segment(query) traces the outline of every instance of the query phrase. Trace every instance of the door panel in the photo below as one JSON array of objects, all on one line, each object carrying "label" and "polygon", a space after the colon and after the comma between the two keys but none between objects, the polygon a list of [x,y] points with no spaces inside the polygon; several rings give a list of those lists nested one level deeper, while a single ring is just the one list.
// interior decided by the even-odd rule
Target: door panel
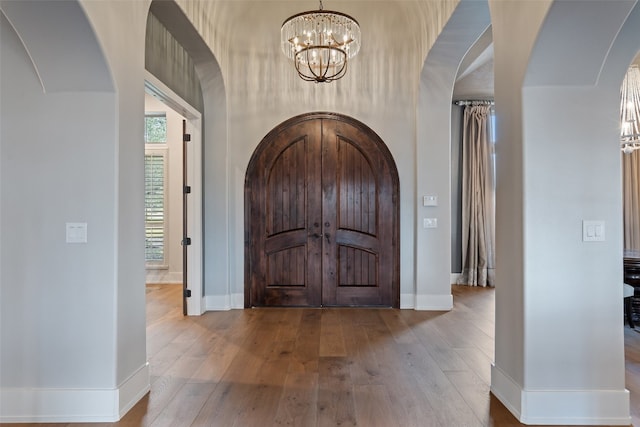
[{"label": "door panel", "polygon": [[305,230],[305,182],[312,177],[307,177],[306,165],[307,143],[306,137],[293,142],[280,154],[271,167],[267,174],[267,235],[272,236],[282,232],[289,232],[295,230]]},{"label": "door panel", "polygon": [[273,130],[260,144],[249,165],[245,187],[248,210],[245,220],[247,231],[246,251],[247,306],[354,306],[358,305],[399,306],[398,275],[398,244],[397,173],[391,157],[379,138],[369,130],[354,125],[342,116],[317,113],[293,119]]},{"label": "door panel", "polygon": [[325,215],[325,225],[330,217],[334,225],[329,233],[335,236],[335,244],[326,241],[324,264],[325,276],[322,284],[324,305],[351,306],[392,306],[394,254],[393,233],[386,230],[393,229],[393,196],[393,190],[386,191],[387,187],[393,187],[389,168],[376,145],[366,133],[340,122],[334,122],[323,128],[323,141],[325,145],[326,160],[323,164],[323,176],[325,203],[330,213]]},{"label": "door panel", "polygon": [[261,201],[253,208],[257,210],[255,217],[259,218],[261,211],[266,213],[266,223],[263,232],[258,224],[258,231],[263,238],[259,239],[254,250],[256,259],[267,258],[255,280],[256,294],[260,295],[253,305],[294,306],[320,306],[321,264],[318,260],[323,241],[317,237],[320,233],[320,214],[312,208],[320,203],[320,163],[316,160],[320,157],[321,123],[305,122],[299,126],[285,130],[273,144],[270,156],[262,162],[255,195]]}]

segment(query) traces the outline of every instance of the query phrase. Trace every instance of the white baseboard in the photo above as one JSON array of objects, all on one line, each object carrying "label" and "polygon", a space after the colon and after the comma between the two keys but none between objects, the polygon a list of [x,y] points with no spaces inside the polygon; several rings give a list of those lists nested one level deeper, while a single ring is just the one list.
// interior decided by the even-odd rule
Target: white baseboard
[{"label": "white baseboard", "polygon": [[513,380],[510,376],[505,373],[492,362],[491,369],[491,383],[490,390],[503,405],[519,420],[521,416],[521,397],[522,387]]},{"label": "white baseboard", "polygon": [[231,297],[232,305],[231,303],[231,308],[234,309],[243,309],[244,307],[244,294],[240,293],[242,294],[232,294]]},{"label": "white baseboard", "polygon": [[409,294],[401,294],[400,297],[400,308],[403,309],[411,309],[415,308],[415,296],[414,292]]},{"label": "white baseboard", "polygon": [[461,274],[462,273],[451,273],[450,276],[450,282],[453,286],[453,284],[457,284],[459,278]]},{"label": "white baseboard", "polygon": [[7,388],[0,390],[0,423],[16,422],[23,423],[77,423],[116,422],[150,390],[148,365],[144,365],[117,389],[54,389],[20,388]]},{"label": "white baseboard", "polygon": [[118,410],[118,414],[121,419],[132,407],[150,391],[150,378],[149,363],[147,362],[142,366],[119,386],[118,391],[118,401],[119,405]]},{"label": "white baseboard", "polygon": [[433,295],[422,295],[416,295],[415,300],[416,300],[415,307],[416,310],[445,311],[450,311],[453,307],[453,297],[451,294]]},{"label": "white baseboard", "polygon": [[[452,295],[421,295],[417,296],[413,293],[409,294],[401,294],[400,299],[400,309],[430,310],[437,311],[448,311],[452,309],[453,305],[453,299]],[[204,297],[204,307],[205,311],[225,311],[233,309],[244,309],[244,294],[239,293],[228,295],[209,295]]]},{"label": "white baseboard", "polygon": [[629,392],[625,390],[524,390],[514,381],[500,369],[492,364],[491,391],[512,413],[522,424],[549,425],[614,425],[627,426],[631,425]]},{"label": "white baseboard", "polygon": [[187,299],[187,316],[199,316],[203,314],[205,310],[205,298],[196,296],[192,293],[191,297]]},{"label": "white baseboard", "polygon": [[[412,293],[410,294],[401,294],[400,299],[400,309],[407,309],[430,310],[451,310],[453,302],[452,295],[429,295],[423,296],[424,300],[429,302],[422,308],[416,307],[416,295]],[[233,309],[244,309],[244,294],[230,294],[232,295],[205,296],[205,311],[225,311]]]},{"label": "white baseboard", "polygon": [[22,388],[11,388],[0,390],[0,406],[2,410],[0,417],[0,422],[41,423],[50,422],[54,423],[59,422],[73,423],[78,422],[115,422],[119,420],[119,415],[117,410],[118,402],[118,394],[116,389],[44,389]]},{"label": "white baseboard", "polygon": [[205,301],[205,311],[225,311],[233,309],[244,309],[244,294],[240,294],[222,295],[209,295],[204,297]]},{"label": "white baseboard", "polygon": [[183,282],[183,275],[182,271],[175,272],[171,272],[166,270],[158,269],[146,269],[146,283],[161,284],[174,284]]},{"label": "white baseboard", "polygon": [[574,390],[560,391],[536,390],[536,391],[523,391],[521,422],[525,424],[550,425],[612,425],[627,426],[631,425],[629,392],[625,390]]}]

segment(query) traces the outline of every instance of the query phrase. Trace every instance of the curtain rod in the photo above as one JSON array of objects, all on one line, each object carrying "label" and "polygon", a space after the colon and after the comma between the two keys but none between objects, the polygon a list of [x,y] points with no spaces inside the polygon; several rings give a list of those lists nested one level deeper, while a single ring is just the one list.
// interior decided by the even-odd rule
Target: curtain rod
[{"label": "curtain rod", "polygon": [[457,100],[459,101],[454,101],[454,104],[460,106],[467,106],[486,105],[494,105],[494,101],[492,100]]}]

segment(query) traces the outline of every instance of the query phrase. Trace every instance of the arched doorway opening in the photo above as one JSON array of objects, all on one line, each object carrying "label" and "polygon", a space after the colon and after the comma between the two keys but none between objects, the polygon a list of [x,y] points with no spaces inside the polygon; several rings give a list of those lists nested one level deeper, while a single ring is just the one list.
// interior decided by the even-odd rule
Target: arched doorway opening
[{"label": "arched doorway opening", "polygon": [[245,243],[245,306],[399,306],[399,180],[394,160],[383,141],[367,126],[349,117],[331,113],[309,113],[285,121],[266,136],[255,151],[247,169],[245,185],[245,228],[247,232]]},{"label": "arched doorway opening", "polygon": [[[147,28],[145,67],[149,72],[146,77],[145,90],[187,118],[186,131],[190,136],[190,142],[186,143],[188,182],[184,189],[184,198],[186,202],[187,222],[181,243],[188,253],[183,259],[183,273],[188,278],[184,287],[185,315],[201,315],[205,310],[205,282],[215,275],[225,274],[228,268],[227,249],[215,236],[228,230],[225,210],[215,201],[224,197],[225,167],[226,145],[213,142],[226,139],[226,95],[220,67],[213,53],[184,12],[174,1],[153,1],[150,6]],[[203,164],[213,165],[209,168],[202,168]],[[174,69],[181,69],[183,73],[175,73]],[[201,190],[206,187],[210,190],[205,193]]]}]

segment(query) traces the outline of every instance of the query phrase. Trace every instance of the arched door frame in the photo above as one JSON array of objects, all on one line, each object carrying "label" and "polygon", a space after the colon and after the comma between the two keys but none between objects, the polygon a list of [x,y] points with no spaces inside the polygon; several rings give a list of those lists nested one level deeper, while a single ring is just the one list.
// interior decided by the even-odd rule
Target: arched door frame
[{"label": "arched door frame", "polygon": [[251,298],[251,247],[252,243],[251,186],[252,172],[257,161],[274,140],[284,131],[294,125],[305,121],[316,120],[339,120],[360,130],[374,143],[387,164],[392,182],[394,208],[393,233],[394,251],[393,258],[394,270],[392,284],[392,307],[400,307],[400,254],[399,250],[400,229],[399,194],[400,188],[398,171],[392,155],[385,143],[374,131],[363,123],[348,116],[337,113],[321,112],[312,112],[293,117],[283,122],[277,126],[264,137],[255,150],[249,162],[245,176],[245,218],[244,222],[245,228],[245,272],[244,301],[245,307],[250,307],[252,303]]}]

